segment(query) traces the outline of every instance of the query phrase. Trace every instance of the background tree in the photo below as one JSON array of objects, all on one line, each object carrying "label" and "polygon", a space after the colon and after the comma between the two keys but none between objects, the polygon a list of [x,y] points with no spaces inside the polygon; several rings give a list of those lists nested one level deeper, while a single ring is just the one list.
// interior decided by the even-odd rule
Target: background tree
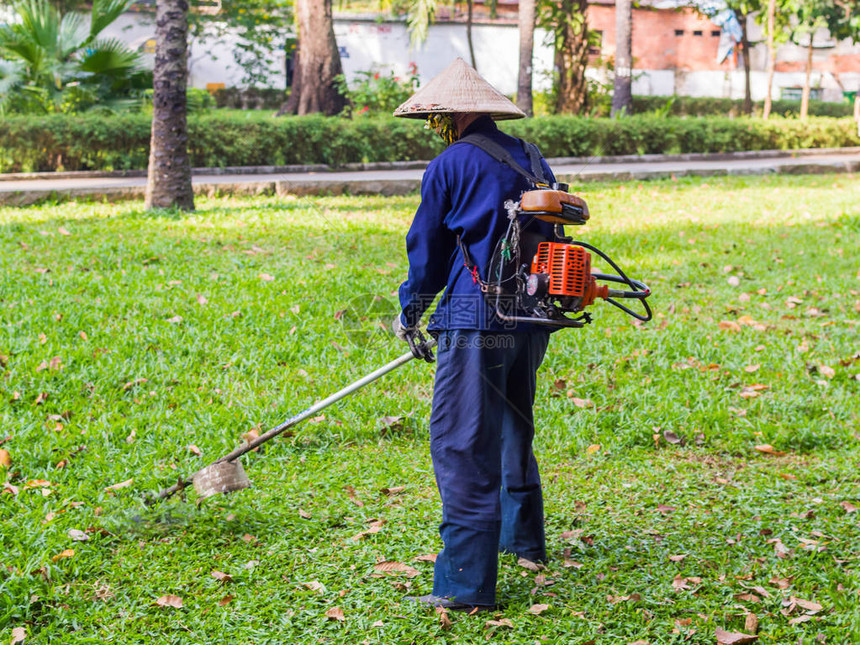
[{"label": "background tree", "polygon": [[153,88],[153,112],[148,177],[145,195],[145,208],[177,207],[187,210],[194,210],[190,160],[187,151],[188,140],[186,115],[188,6],[187,0],[156,0],[156,46]]},{"label": "background tree", "polygon": [[[804,85],[801,100],[800,119],[805,121],[808,117],[808,111],[811,88],[811,78],[813,58],[815,32],[826,25],[824,14],[825,6],[829,4],[828,0],[799,0],[797,8],[797,17],[798,23],[793,30],[792,39],[799,46],[806,46],[807,54]],[[807,43],[802,45],[800,41],[805,35]]]},{"label": "background tree", "polygon": [[119,107],[122,98],[130,98],[136,86],[142,91],[147,74],[138,67],[139,55],[115,39],[100,39],[101,32],[126,10],[130,0],[95,0],[92,4],[89,29],[85,27],[85,17],[78,12],[62,13],[46,0],[24,0],[11,5],[18,21],[0,27],[0,111],[48,113],[82,111],[98,105]]},{"label": "background tree", "polygon": [[229,35],[237,36],[233,57],[244,73],[240,84],[266,86],[270,84],[271,70],[270,62],[278,51],[286,47],[292,35],[284,27],[293,23],[293,0],[221,0],[219,12],[194,11],[189,14],[189,36],[191,41],[204,44],[210,40],[223,38]]},{"label": "background tree", "polygon": [[278,114],[288,113],[302,115],[314,113],[333,115],[340,113],[347,105],[346,97],[342,94],[335,79],[343,73],[340,57],[333,30],[331,0],[296,0],[295,9],[296,13],[298,42],[295,71],[292,90],[289,99]]},{"label": "background tree", "polygon": [[533,116],[533,60],[536,0],[520,0],[518,10],[519,46],[519,59],[516,104],[527,116]]},{"label": "background tree", "polygon": [[772,106],[772,90],[776,59],[775,35],[776,23],[776,0],[768,0],[767,4],[766,23],[767,45],[768,56],[767,63],[767,74],[766,93],[765,97],[762,117],[768,120]]},{"label": "background tree", "polygon": [[623,112],[629,113],[632,108],[632,28],[633,24],[632,13],[632,0],[616,0],[616,44],[614,89],[612,101],[611,113],[612,117]]},{"label": "background tree", "polygon": [[540,6],[539,25],[546,29],[553,39],[556,78],[555,97],[555,110],[559,113],[583,113],[588,107],[588,84],[585,75],[588,60],[589,34],[587,24],[587,0],[548,0]]}]

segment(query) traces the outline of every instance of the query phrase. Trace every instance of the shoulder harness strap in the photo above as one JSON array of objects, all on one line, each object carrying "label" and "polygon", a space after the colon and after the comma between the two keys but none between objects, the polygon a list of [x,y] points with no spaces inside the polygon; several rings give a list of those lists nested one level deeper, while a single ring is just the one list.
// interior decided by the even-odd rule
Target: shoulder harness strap
[{"label": "shoulder harness strap", "polygon": [[519,140],[529,158],[531,173],[515,161],[511,153],[502,146],[483,134],[473,133],[458,140],[454,145],[461,143],[470,144],[484,151],[497,161],[508,166],[536,186],[547,184],[540,161],[541,157],[538,147],[533,144]]},{"label": "shoulder harness strap", "polygon": [[[530,172],[517,163],[510,152],[502,146],[486,136],[478,133],[474,133],[459,139],[456,143],[465,143],[473,145],[484,151],[497,161],[508,166],[526,179],[535,186],[548,185],[541,162],[542,156],[537,146],[534,144],[519,140],[529,160]],[[457,235],[457,243],[460,248],[465,266],[469,272],[474,282],[486,293],[494,289],[480,278],[477,265],[475,265],[459,235]]]}]

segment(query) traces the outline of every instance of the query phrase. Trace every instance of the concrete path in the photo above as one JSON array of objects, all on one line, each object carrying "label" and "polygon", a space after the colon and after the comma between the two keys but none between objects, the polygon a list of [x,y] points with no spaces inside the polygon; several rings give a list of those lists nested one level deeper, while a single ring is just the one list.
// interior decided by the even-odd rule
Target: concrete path
[{"label": "concrete path", "polygon": [[[726,154],[654,155],[616,157],[555,159],[549,161],[559,179],[574,185],[587,181],[604,180],[635,180],[687,176],[830,173],[835,172],[860,172],[860,148],[837,150],[767,151]],[[308,195],[331,194],[403,194],[419,189],[424,166],[418,163],[358,165],[369,169],[327,170],[322,167],[230,169],[195,169],[193,180],[195,194],[285,194]],[[26,205],[49,199],[85,198],[101,200],[138,199],[143,197],[146,179],[141,170],[124,173],[37,173],[25,175],[0,175],[0,205]]]}]

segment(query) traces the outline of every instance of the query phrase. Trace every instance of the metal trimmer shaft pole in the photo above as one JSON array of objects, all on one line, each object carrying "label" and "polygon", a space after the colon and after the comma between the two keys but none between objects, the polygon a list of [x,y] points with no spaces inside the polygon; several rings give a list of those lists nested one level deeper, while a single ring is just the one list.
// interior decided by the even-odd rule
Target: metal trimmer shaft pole
[{"label": "metal trimmer shaft pole", "polygon": [[[315,415],[320,411],[332,404],[343,399],[366,385],[395,370],[412,360],[414,356],[410,351],[362,378],[345,387],[339,391],[316,403],[302,412],[271,429],[252,441],[238,447],[228,454],[212,463],[232,461],[277,436],[286,430]],[[189,477],[160,492],[157,499],[165,499],[192,484],[197,471]],[[428,345],[432,347],[436,342],[432,339],[428,339]]]}]

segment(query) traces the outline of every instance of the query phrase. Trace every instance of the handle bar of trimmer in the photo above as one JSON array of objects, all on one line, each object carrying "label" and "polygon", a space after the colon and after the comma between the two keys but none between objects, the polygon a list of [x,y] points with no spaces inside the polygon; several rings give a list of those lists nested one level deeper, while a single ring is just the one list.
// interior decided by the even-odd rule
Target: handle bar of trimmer
[{"label": "handle bar of trimmer", "polygon": [[[255,439],[236,448],[231,452],[212,463],[232,462],[251,450],[281,434],[288,429],[311,417],[332,404],[339,401],[374,381],[414,359],[414,354],[410,351],[401,356],[313,405],[305,410],[266,432]],[[165,499],[192,484],[197,471],[189,477],[160,492],[157,499]],[[427,347],[432,348],[436,343],[435,339],[431,338],[425,341]]]}]

